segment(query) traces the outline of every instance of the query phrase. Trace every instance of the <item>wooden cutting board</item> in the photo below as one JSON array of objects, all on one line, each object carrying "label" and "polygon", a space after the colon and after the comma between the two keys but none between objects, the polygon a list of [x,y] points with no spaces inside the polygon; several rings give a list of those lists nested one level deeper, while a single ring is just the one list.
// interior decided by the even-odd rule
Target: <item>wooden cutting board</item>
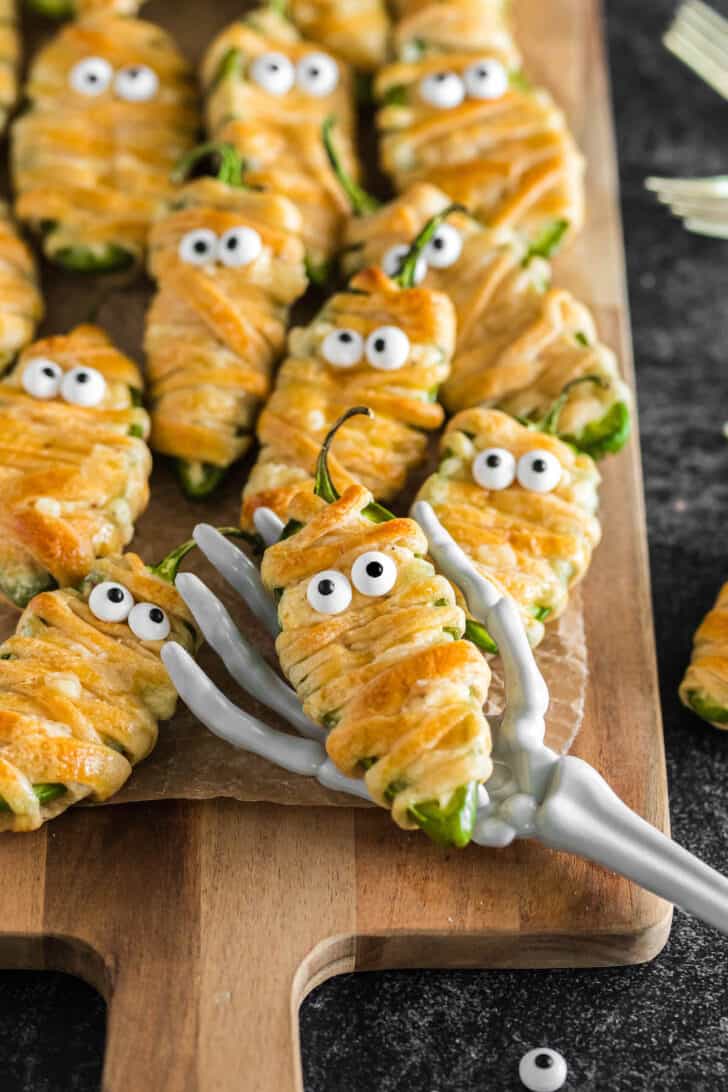
[{"label": "wooden cutting board", "polygon": [[[104,1088],[114,1092],[163,1089],[167,1092],[291,1092],[301,1088],[297,1009],[306,992],[338,972],[403,967],[523,967],[596,966],[644,961],[658,953],[669,933],[670,907],[603,869],[525,842],[502,851],[443,852],[420,837],[402,835],[381,812],[208,801],[136,805],[70,812],[34,835],[6,836],[0,840],[0,967],[59,968],[87,978],[110,1000]],[[626,453],[604,465],[605,534],[584,590],[591,678],[584,724],[573,751],[600,770],[625,801],[662,830],[667,826],[666,782],[655,662],[639,450],[636,436]],[[517,0],[518,29],[530,73],[551,88],[564,106],[588,159],[588,226],[574,248],[559,261],[558,278],[594,307],[603,339],[619,350],[628,377],[631,367],[615,162],[599,0]],[[149,17],[162,19],[170,4],[159,0],[148,7]],[[215,8],[221,23],[238,8],[225,0]],[[202,35],[189,32],[185,44],[199,54]]]}]

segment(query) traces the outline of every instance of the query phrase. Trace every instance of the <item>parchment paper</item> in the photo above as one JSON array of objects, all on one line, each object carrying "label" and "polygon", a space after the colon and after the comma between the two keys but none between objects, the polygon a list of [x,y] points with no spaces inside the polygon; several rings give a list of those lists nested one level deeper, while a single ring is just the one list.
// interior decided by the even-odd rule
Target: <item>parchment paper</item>
[{"label": "parchment paper", "polygon": [[[368,806],[354,798],[329,792],[313,780],[286,773],[262,759],[233,749],[203,728],[182,705],[172,722],[161,726],[159,742],[152,756],[136,769],[126,787],[109,803],[175,798],[231,797],[243,801],[268,801],[282,804]],[[145,310],[152,296],[152,286],[144,277],[123,274],[105,278],[87,278],[41,266],[47,314],[41,333],[64,332],[79,322],[91,319],[103,325],[121,348],[140,361]],[[150,507],[138,523],[136,537],[130,547],[152,563],[189,536],[196,521],[223,525],[237,522],[240,492],[254,454],[244,463],[238,465],[213,501],[198,504],[184,500],[168,464],[156,458]],[[580,594],[576,592],[565,615],[550,627],[536,655],[552,695],[547,724],[547,743],[559,751],[568,750],[579,730],[583,715],[588,672],[587,654]],[[221,0],[205,5],[155,0],[144,8],[143,17],[158,21],[171,30],[192,59],[196,61],[213,35],[243,10],[244,4]],[[274,666],[277,662],[272,641],[201,556],[193,552],[186,563],[221,595],[243,632],[254,639]],[[237,704],[278,729],[286,730],[286,724],[236,688],[211,650],[204,648],[199,659],[204,668]],[[420,481],[435,463],[436,438],[432,440],[429,464],[416,476],[395,510],[404,515]],[[47,22],[30,20],[26,27],[26,51],[30,55],[49,32]],[[498,658],[494,658],[489,713],[503,707],[503,687]],[[0,640],[13,632],[19,613],[0,605]],[[318,300],[312,296],[296,309],[299,322],[314,311]]]}]

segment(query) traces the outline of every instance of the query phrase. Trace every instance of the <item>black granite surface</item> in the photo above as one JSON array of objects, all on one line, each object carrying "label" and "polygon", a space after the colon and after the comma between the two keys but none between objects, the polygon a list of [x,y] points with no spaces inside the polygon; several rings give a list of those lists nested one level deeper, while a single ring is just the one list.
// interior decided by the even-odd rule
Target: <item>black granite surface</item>
[{"label": "black granite surface", "polygon": [[[677,704],[676,689],[689,655],[692,633],[728,572],[726,541],[728,502],[728,443],[721,432],[728,415],[728,244],[687,235],[643,190],[644,176],[728,173],[728,106],[664,51],[659,39],[675,5],[671,0],[608,0],[607,13],[646,479],[654,605],[675,836],[713,865],[728,870],[728,736],[709,730]],[[327,983],[306,1001],[301,1016],[306,1092],[467,1092],[521,1088],[515,1071],[522,1052],[547,1043],[567,1055],[570,1090],[728,1090],[728,940],[678,913],[670,941],[662,955],[648,966],[595,972],[401,973],[349,976]],[[89,1092],[99,1087],[105,1016],[103,1004],[85,985],[59,975],[0,973],[0,1092]],[[715,4],[728,15],[728,0]]]}]

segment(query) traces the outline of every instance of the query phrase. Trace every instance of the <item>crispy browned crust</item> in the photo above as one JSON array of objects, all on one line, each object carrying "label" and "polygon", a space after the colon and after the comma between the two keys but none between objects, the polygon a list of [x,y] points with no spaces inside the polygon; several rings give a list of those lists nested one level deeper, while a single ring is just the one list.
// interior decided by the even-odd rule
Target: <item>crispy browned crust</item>
[{"label": "crispy browned crust", "polygon": [[[596,512],[599,474],[593,461],[553,436],[531,430],[503,412],[476,408],[460,413],[450,421],[441,441],[443,457],[439,469],[422,484],[417,498],[428,501],[447,530],[482,573],[518,603],[531,641],[535,645],[543,635],[543,626],[534,613],[540,608],[549,609],[548,620],[556,619],[567,606],[569,589],[584,577],[601,534]],[[562,469],[561,483],[551,493],[541,494],[526,490],[516,481],[505,490],[486,490],[474,480],[471,467],[477,453],[492,446],[510,451],[516,459],[534,449],[547,450],[558,459]]]},{"label": "crispy browned crust", "polygon": [[21,56],[21,47],[16,0],[0,0],[0,130],[4,129],[8,115],[17,101],[18,93],[18,75]]},{"label": "crispy browned crust", "polygon": [[307,38],[320,43],[354,67],[366,71],[371,71],[384,64],[386,59],[389,21],[386,5],[382,0],[290,0],[286,11],[289,16]]},{"label": "crispy browned crust", "polygon": [[[490,679],[489,667],[473,645],[456,637],[464,632],[464,617],[451,586],[425,558],[428,543],[416,522],[405,518],[373,525],[362,513],[372,495],[360,486],[352,486],[331,506],[319,501],[303,529],[266,550],[261,571],[266,586],[280,595],[279,618],[282,628],[276,646],[283,669],[312,718],[330,728],[326,750],[339,769],[349,776],[363,776],[362,760],[377,759],[365,775],[374,800],[393,811],[394,820],[407,829],[415,825],[407,813],[411,804],[428,800],[447,801],[454,790],[471,781],[482,781],[490,774],[490,733],[482,710]],[[335,569],[349,577],[355,558],[372,549],[387,553],[397,565],[397,582],[384,598],[370,598],[353,589],[352,605],[338,615],[319,615],[309,604],[305,593],[311,577],[325,569]],[[385,794],[392,783],[402,786],[392,803]]]},{"label": "crispy browned crust", "polygon": [[[0,830],[29,831],[83,799],[106,800],[119,789],[136,763],[149,755],[157,740],[157,720],[170,718],[176,705],[176,693],[159,656],[163,642],[138,641],[126,623],[103,623],[90,612],[87,601],[93,585],[105,579],[123,583],[138,602],[152,602],[164,608],[171,622],[171,637],[193,652],[200,641],[192,619],[174,587],[152,574],[137,555],[127,554],[101,560],[80,591],[68,589],[42,593],[33,599],[19,620],[15,634],[0,646],[0,796],[10,811],[0,810]],[[43,807],[31,789],[34,784],[63,785],[65,793]]]},{"label": "crispy browned crust", "polygon": [[[118,246],[138,259],[143,255],[149,223],[172,189],[171,173],[180,156],[193,145],[200,123],[192,72],[166,31],[153,24],[116,15],[100,15],[67,25],[38,53],[31,66],[26,92],[32,106],[12,126],[12,162],[18,217],[37,228],[51,221],[54,226],[45,237],[45,247],[51,258],[70,248],[85,247],[101,255],[108,246]],[[146,102],[127,102],[115,95],[112,88],[93,98],[76,93],[69,84],[69,73],[76,63],[90,55],[106,59],[116,71],[129,64],[146,64],[155,71],[161,84],[156,97]]]},{"label": "crispy browned crust", "polygon": [[[147,412],[132,404],[131,388],[141,389],[142,381],[138,366],[114,347],[103,331],[94,326],[79,326],[67,335],[57,335],[29,345],[0,387],[0,568],[25,564],[47,570],[61,586],[75,583],[88,572],[96,557],[118,552],[132,536],[134,519],[146,508],[151,459],[144,437],[149,433]],[[65,371],[82,364],[102,372],[107,382],[106,397],[99,406],[86,408],[57,399],[42,402],[26,394],[20,382],[26,364],[39,355],[52,359]],[[130,435],[132,427],[142,435]]]},{"label": "crispy browned crust", "polygon": [[35,262],[30,249],[21,238],[11,219],[6,205],[0,201],[0,374],[22,348],[30,341],[43,314],[43,301],[39,290]]},{"label": "crispy browned crust", "polygon": [[[150,270],[158,282],[158,290],[147,316],[145,342],[152,408],[152,446],[165,454],[224,467],[239,458],[249,446],[259,405],[269,392],[272,369],[284,347],[289,305],[305,291],[306,283],[300,213],[285,197],[230,186],[208,177],[182,187],[168,211],[157,221],[150,234]],[[231,269],[216,261],[202,268],[182,261],[177,250],[185,233],[204,227],[219,236],[241,225],[256,230],[264,243],[262,253],[251,265]]]},{"label": "crispy browned crust", "polygon": [[[445,415],[433,396],[447,375],[455,331],[453,307],[445,295],[421,288],[402,289],[376,268],[357,274],[349,289],[333,296],[309,327],[294,329],[289,337],[288,356],[278,372],[274,391],[260,418],[257,431],[262,449],[244,489],[243,526],[250,526],[254,510],[264,504],[286,519],[291,503],[300,492],[310,493],[316,461],[325,435],[345,410],[360,404],[374,411],[374,418],[354,417],[339,430],[333,444],[330,463],[336,485],[341,489],[356,481],[368,487],[377,498],[385,501],[400,492],[410,471],[425,457],[426,432],[439,427]],[[351,328],[365,336],[382,325],[396,325],[406,332],[412,345],[408,364],[396,371],[378,371],[365,362],[344,371],[328,364],[319,350],[325,337],[333,328]]]}]

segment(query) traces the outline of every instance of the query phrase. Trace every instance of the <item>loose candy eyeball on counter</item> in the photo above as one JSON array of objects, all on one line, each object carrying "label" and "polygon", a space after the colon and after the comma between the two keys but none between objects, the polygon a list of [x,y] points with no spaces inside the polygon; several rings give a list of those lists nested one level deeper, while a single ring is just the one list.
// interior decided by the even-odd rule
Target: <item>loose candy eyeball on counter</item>
[{"label": "loose candy eyeball on counter", "polygon": [[564,1057],[555,1050],[543,1046],[530,1051],[523,1056],[519,1064],[519,1076],[523,1085],[532,1092],[556,1092],[564,1085],[567,1075],[567,1066]]}]

